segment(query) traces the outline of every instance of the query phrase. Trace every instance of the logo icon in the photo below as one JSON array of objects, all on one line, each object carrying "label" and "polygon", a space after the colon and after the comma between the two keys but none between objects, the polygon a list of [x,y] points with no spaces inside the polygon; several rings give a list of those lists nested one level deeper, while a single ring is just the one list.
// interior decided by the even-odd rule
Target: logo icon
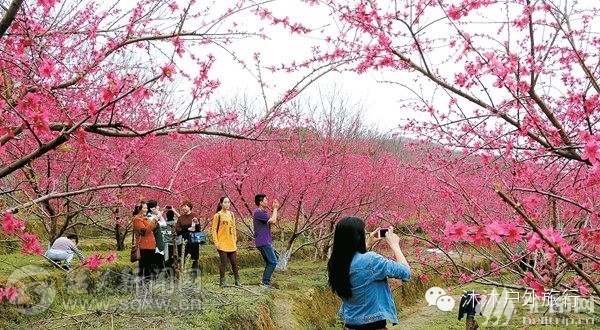
[{"label": "logo icon", "polygon": [[7,281],[5,287],[16,287],[18,291],[18,298],[13,304],[18,305],[18,312],[28,315],[36,315],[45,311],[52,303],[56,295],[55,285],[47,271],[40,267],[32,265],[28,265],[19,268],[12,272]]},{"label": "logo icon", "polygon": [[455,299],[447,294],[445,290],[439,287],[432,287],[427,290],[425,294],[425,298],[429,306],[436,306],[440,310],[446,312],[452,311],[455,305]]}]

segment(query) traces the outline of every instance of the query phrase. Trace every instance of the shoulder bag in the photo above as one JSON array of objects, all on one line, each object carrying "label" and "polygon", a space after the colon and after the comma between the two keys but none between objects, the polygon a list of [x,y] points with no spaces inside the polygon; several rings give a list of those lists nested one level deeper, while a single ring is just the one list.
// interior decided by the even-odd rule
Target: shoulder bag
[{"label": "shoulder bag", "polygon": [[132,234],[132,245],[130,253],[130,262],[136,262],[140,260],[141,258],[141,253],[139,245],[139,238],[135,241],[134,242],[135,236],[137,236],[133,231]]}]

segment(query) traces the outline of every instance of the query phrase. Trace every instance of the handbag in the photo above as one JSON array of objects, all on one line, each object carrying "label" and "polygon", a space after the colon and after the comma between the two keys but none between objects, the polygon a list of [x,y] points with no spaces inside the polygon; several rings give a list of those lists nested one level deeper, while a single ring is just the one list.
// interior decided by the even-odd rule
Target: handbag
[{"label": "handbag", "polygon": [[133,246],[132,246],[130,254],[130,260],[132,263],[135,262],[139,261],[141,258],[141,253],[139,247],[140,246],[135,245]]},{"label": "handbag", "polygon": [[189,233],[189,239],[191,243],[207,244],[206,243],[206,235],[204,231],[195,231]]},{"label": "handbag", "polygon": [[136,262],[140,260],[141,258],[141,252],[139,246],[139,241],[134,243],[134,236],[136,236],[132,234],[132,247],[130,253],[130,262]]}]

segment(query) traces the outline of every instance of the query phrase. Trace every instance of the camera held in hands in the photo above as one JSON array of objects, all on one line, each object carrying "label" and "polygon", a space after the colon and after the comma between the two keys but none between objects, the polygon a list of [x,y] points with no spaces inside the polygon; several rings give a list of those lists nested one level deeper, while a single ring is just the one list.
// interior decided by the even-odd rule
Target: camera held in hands
[{"label": "camera held in hands", "polygon": [[192,222],[189,228],[187,229],[192,232],[196,230],[196,227],[199,223],[198,219],[195,216],[192,220]]},{"label": "camera held in hands", "polygon": [[375,237],[379,238],[383,238],[386,237],[387,233],[389,229],[390,228],[380,228],[377,232],[377,236]]}]

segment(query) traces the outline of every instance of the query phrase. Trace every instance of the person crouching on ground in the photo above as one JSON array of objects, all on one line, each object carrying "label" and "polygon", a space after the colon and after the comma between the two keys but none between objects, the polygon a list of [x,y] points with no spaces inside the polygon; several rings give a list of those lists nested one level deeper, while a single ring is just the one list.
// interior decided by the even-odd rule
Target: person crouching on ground
[{"label": "person crouching on ground", "polygon": [[82,253],[76,246],[78,243],[78,236],[75,234],[70,234],[66,237],[60,237],[55,240],[49,250],[45,254],[46,257],[54,261],[65,262],[64,268],[69,269],[71,268],[71,262],[75,254],[77,255],[80,261],[84,261],[84,257]]},{"label": "person crouching on ground", "polygon": [[344,321],[344,329],[386,329],[386,320],[390,320],[394,324],[398,323],[397,313],[391,290],[387,282],[388,277],[397,278],[407,281],[410,277],[410,267],[399,246],[399,238],[390,226],[385,239],[394,253],[396,261],[388,259],[375,252],[367,252],[368,248],[383,238],[377,238],[375,232],[366,234],[364,221],[356,217],[345,217],[337,223],[334,233],[332,253],[327,265],[328,271],[328,283],[331,288],[342,300],[342,305],[338,314]]}]

